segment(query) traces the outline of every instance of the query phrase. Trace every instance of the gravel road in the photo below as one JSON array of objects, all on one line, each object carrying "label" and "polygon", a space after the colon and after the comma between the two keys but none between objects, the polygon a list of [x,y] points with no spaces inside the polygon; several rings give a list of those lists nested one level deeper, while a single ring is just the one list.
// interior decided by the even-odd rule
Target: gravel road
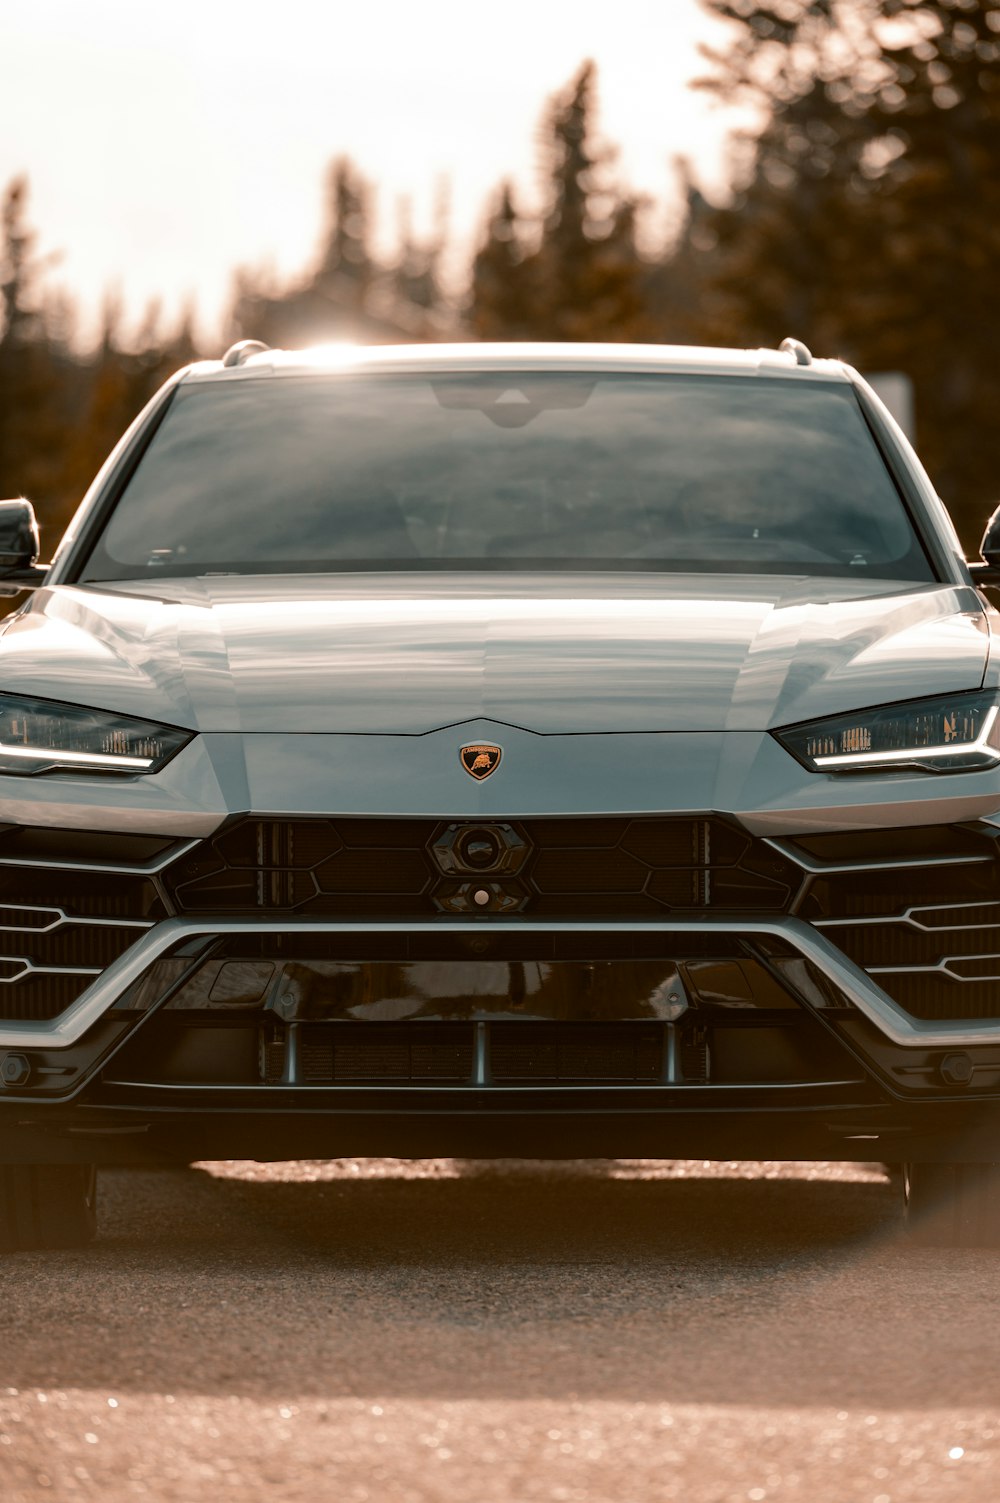
[{"label": "gravel road", "polygon": [[88,1254],[11,1255],[0,1262],[0,1498],[6,1503],[84,1499],[194,1502],[228,1496],[274,1503],[550,1503],[779,1503],[901,1503],[1000,1497],[1000,1254],[911,1249],[900,1236],[896,1193],[877,1166],[616,1162],[531,1165],[374,1161],[268,1165],[216,1162],[177,1172],[104,1174],[100,1240]]}]

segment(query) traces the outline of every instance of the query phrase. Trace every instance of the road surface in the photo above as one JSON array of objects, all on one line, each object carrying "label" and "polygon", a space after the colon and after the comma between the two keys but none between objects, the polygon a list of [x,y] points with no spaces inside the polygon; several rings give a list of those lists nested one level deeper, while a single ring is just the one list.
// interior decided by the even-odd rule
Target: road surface
[{"label": "road surface", "polygon": [[877,1166],[595,1162],[537,1165],[378,1161],[270,1165],[215,1163],[175,1172],[110,1172],[103,1175],[100,1240],[88,1253],[18,1254],[0,1262],[0,1496],[4,1503],[88,1499],[190,1503],[227,1497],[275,1503],[630,1503],[929,1503],[1000,1498],[1000,1254],[909,1248],[900,1233],[896,1192]]}]

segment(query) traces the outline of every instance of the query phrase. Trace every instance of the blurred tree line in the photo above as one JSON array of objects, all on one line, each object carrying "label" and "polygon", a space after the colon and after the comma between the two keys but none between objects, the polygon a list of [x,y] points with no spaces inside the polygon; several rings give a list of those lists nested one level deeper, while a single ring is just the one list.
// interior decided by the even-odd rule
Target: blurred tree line
[{"label": "blurred tree line", "polygon": [[[595,138],[597,73],[589,62],[547,106],[539,135],[544,194],[539,208],[527,210],[512,182],[498,185],[461,295],[445,291],[440,268],[447,244],[443,212],[436,234],[421,244],[404,225],[395,257],[378,257],[372,247],[372,190],[347,159],[333,162],[326,189],[326,226],[315,260],[290,284],[244,268],[236,276],[228,332],[293,346],[335,337],[368,340],[509,339],[628,340],[771,346],[790,333],[867,371],[904,370],[915,382],[919,448],[971,551],[975,550],[986,513],[1000,497],[1000,373],[993,349],[1000,311],[1000,0],[700,0],[728,29],[700,85],[727,103],[745,106],[757,124],[734,143],[731,196],[719,205],[704,199],[683,159],[677,162],[684,212],[668,244],[650,244],[652,206],[616,181],[613,152]],[[23,179],[3,194],[0,229],[0,495],[28,494],[39,506],[48,554],[108,450],[167,373],[197,356],[190,314],[168,329],[154,307],[139,330],[126,331],[120,306],[108,300],[96,349],[81,355],[74,340],[73,309],[47,291],[49,261],[38,251]]]}]

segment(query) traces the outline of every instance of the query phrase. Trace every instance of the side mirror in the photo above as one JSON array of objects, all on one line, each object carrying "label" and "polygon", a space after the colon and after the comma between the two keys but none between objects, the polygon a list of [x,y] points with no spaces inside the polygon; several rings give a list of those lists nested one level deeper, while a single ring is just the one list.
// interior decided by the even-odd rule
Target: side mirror
[{"label": "side mirror", "polygon": [[988,520],[981,544],[981,554],[990,570],[1000,572],[1000,507],[999,505]]},{"label": "side mirror", "polygon": [[31,502],[23,499],[0,500],[0,593],[6,594],[17,593],[19,589],[36,588],[44,579],[46,570],[36,567],[40,549],[38,524]]},{"label": "side mirror", "polygon": [[0,571],[4,572],[31,567],[36,564],[40,549],[39,532],[32,502],[22,499],[0,501]]}]

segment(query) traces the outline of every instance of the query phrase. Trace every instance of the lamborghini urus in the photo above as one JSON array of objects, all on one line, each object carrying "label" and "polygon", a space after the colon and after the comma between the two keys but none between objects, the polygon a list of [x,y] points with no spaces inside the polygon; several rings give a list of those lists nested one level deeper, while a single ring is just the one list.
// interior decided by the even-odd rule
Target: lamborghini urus
[{"label": "lamborghini urus", "polygon": [[28,501],[0,503],[0,580],[7,595],[30,592],[0,629],[0,1235],[5,1247],[75,1245],[93,1236],[97,1165],[361,1155],[594,1156],[876,1160],[899,1166],[915,1234],[985,1242],[1000,1233],[1000,670],[986,585],[1000,576],[1000,527],[984,538],[984,562],[967,566],[948,517],[906,439],[861,377],[790,339],[774,352],[545,344],[271,350],[250,341],[172,378],[109,457],[47,568]]}]

